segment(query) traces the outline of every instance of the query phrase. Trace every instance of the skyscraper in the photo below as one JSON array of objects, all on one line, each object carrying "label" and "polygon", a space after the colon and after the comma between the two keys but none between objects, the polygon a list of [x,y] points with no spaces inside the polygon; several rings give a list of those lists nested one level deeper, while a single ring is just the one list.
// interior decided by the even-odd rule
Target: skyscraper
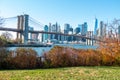
[{"label": "skyscraper", "polygon": [[[51,32],[55,32],[60,33],[60,25],[58,25],[57,21],[56,24],[51,25],[50,23],[49,26],[49,31]],[[59,40],[60,38],[61,37],[57,34],[50,34],[50,39],[54,39]]]},{"label": "skyscraper", "polygon": [[80,29],[80,34],[82,30],[82,25],[84,24],[78,24],[78,26]]},{"label": "skyscraper", "polygon": [[98,22],[97,18],[95,18],[95,24],[94,31],[94,35],[98,35],[97,34]]},{"label": "skyscraper", "polygon": [[[52,32],[52,27],[50,22],[49,25],[49,32]],[[49,41],[51,38],[51,34],[48,34]]]},{"label": "skyscraper", "polygon": [[102,24],[104,24],[102,20],[100,23],[99,34],[99,36],[102,37],[104,32],[103,31],[104,27],[103,29],[104,25]]},{"label": "skyscraper", "polygon": [[87,22],[83,22],[85,23],[82,25],[81,35],[86,35],[87,33],[87,29],[88,27]]},{"label": "skyscraper", "polygon": [[[64,34],[68,34],[70,29],[70,24],[66,23],[65,25],[64,23]],[[68,40],[68,36],[64,36],[64,40],[67,41]]]},{"label": "skyscraper", "polygon": [[[48,34],[44,34],[44,38],[43,39],[44,41],[48,39]],[[50,31],[49,30],[47,25],[45,25],[44,30],[46,32]]]},{"label": "skyscraper", "polygon": [[[31,42],[33,38],[32,37],[32,33],[29,33],[30,39]],[[29,27],[29,30],[32,31],[35,29],[33,27]]]},{"label": "skyscraper", "polygon": [[64,24],[64,33],[67,34],[68,34],[68,33],[70,29],[70,24],[66,24],[68,23]]},{"label": "skyscraper", "polygon": [[99,37],[103,37],[106,36],[106,26],[103,21],[100,21],[99,33],[98,31],[99,35],[98,33]]},{"label": "skyscraper", "polygon": [[81,33],[80,32],[80,27],[76,27],[78,28],[75,28],[75,34]]}]

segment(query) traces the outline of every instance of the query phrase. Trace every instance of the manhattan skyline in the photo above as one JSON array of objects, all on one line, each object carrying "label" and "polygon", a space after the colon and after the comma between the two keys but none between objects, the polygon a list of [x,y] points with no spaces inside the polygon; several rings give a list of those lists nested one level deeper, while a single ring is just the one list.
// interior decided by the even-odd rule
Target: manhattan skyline
[{"label": "manhattan skyline", "polygon": [[[62,29],[63,28],[65,23],[69,23],[73,28],[75,28],[79,25],[77,24],[83,24],[81,23],[87,22],[88,24],[88,30],[94,30],[95,22],[95,18],[99,19],[98,20],[98,24],[101,21],[108,22],[106,21],[110,22],[115,18],[120,18],[119,4],[120,2],[119,0],[38,0],[35,1],[31,0],[0,0],[0,16],[3,17],[11,17],[23,14],[28,14],[32,17],[45,25],[48,25],[50,21],[53,24],[57,22],[61,25]],[[99,24],[98,25],[99,27]]]}]

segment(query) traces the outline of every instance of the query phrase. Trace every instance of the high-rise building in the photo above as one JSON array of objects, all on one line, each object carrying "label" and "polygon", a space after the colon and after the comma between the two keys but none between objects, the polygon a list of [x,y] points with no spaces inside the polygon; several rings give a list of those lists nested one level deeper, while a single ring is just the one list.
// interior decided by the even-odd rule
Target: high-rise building
[{"label": "high-rise building", "polygon": [[38,35],[40,34],[36,33],[33,33],[32,36],[32,41],[38,41]]},{"label": "high-rise building", "polygon": [[[52,26],[50,22],[49,25],[49,32],[52,32]],[[48,34],[49,41],[51,38],[51,34]]]},{"label": "high-rise building", "polygon": [[105,23],[103,26],[103,37],[107,36],[106,35],[106,29],[107,25]]},{"label": "high-rise building", "polygon": [[87,22],[83,22],[85,23],[82,25],[81,35],[86,35],[87,33],[87,29],[88,27]]},{"label": "high-rise building", "polygon": [[[64,35],[62,35],[60,37],[62,42],[63,40],[64,42]],[[61,33],[64,33],[64,30],[61,30]]]},{"label": "high-rise building", "polygon": [[[30,39],[31,42],[33,38],[32,37],[32,33],[29,33]],[[29,27],[29,30],[32,31],[35,29],[33,27]]]},{"label": "high-rise building", "polygon": [[68,31],[69,33],[70,25],[71,24],[66,24],[68,23],[64,24],[64,30]]},{"label": "high-rise building", "polygon": [[[70,24],[66,23],[65,25],[64,23],[64,34],[68,34],[70,30]],[[67,41],[68,40],[68,36],[64,36],[64,40]]]},{"label": "high-rise building", "polygon": [[80,27],[76,27],[75,31],[75,35],[76,34],[80,33]]},{"label": "high-rise building", "polygon": [[94,35],[98,35],[97,34],[98,22],[97,18],[95,18],[95,24],[94,31]]},{"label": "high-rise building", "polygon": [[[50,30],[49,28],[50,32],[55,32],[60,33],[60,25],[58,25],[57,21],[56,24],[51,25],[50,23],[49,26]],[[59,40],[60,38],[61,37],[57,34],[51,34],[50,37],[50,39],[54,39]]]},{"label": "high-rise building", "polygon": [[73,29],[74,28],[70,27],[69,31],[73,34]]},{"label": "high-rise building", "polygon": [[[43,42],[44,41],[48,39],[48,34],[44,34]],[[50,31],[49,30],[47,25],[45,25],[44,30],[46,32]]]},{"label": "high-rise building", "polygon": [[81,34],[83,24],[78,24],[78,27],[80,28],[80,32]]},{"label": "high-rise building", "polygon": [[102,20],[100,23],[100,36],[103,36],[103,25],[104,27],[103,23],[104,24]]},{"label": "high-rise building", "polygon": [[104,37],[106,34],[106,26],[105,26],[103,21],[100,22],[99,35],[100,37]]},{"label": "high-rise building", "polygon": [[[75,31],[75,34],[82,35],[82,36],[86,36],[87,32],[87,28],[88,28],[87,22],[84,22],[84,24],[79,24],[77,28],[73,31]],[[80,39],[75,37],[75,40],[79,41]],[[82,41],[85,41],[83,38]]]}]

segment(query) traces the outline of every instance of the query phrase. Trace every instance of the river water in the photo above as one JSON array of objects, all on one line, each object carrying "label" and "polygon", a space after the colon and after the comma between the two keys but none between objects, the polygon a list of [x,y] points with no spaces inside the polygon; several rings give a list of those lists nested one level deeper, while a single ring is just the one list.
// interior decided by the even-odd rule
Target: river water
[{"label": "river water", "polygon": [[[27,48],[31,48],[37,52],[40,57],[44,52],[51,50],[54,46],[59,45],[57,46],[69,47],[77,49],[96,49],[98,47],[96,46],[87,45],[75,44],[55,44],[50,47],[25,47]],[[13,50],[14,50],[19,47],[11,47],[8,49]]]}]

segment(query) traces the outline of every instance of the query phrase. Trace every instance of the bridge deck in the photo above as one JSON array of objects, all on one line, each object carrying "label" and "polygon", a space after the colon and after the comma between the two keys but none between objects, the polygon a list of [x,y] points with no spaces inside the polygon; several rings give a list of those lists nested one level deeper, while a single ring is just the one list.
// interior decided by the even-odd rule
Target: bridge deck
[{"label": "bridge deck", "polygon": [[49,45],[39,44],[7,44],[6,47],[51,47],[53,45]]}]

